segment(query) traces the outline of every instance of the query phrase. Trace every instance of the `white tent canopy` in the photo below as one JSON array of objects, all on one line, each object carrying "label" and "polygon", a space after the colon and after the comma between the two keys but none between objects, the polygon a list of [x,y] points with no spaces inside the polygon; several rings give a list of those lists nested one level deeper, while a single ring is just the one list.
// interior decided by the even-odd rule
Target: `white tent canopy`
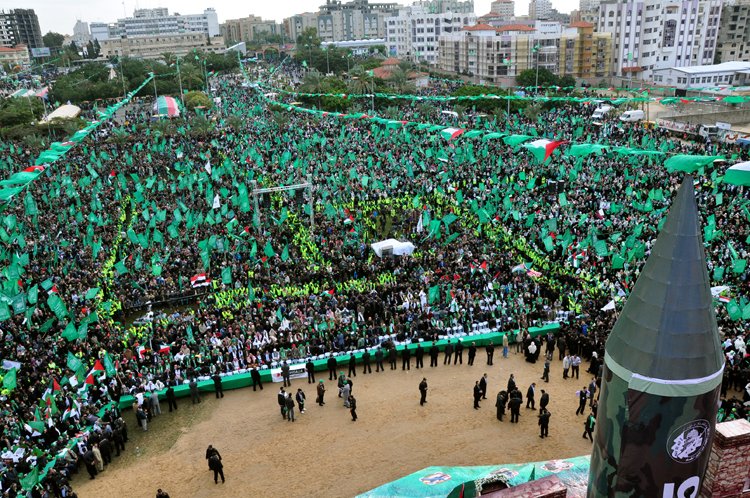
[{"label": "white tent canopy", "polygon": [[54,119],[71,119],[76,117],[80,115],[81,110],[78,106],[67,104],[60,106],[44,118],[43,117],[42,122],[48,122]]},{"label": "white tent canopy", "polygon": [[371,247],[378,257],[382,257],[385,250],[392,249],[392,253],[394,256],[407,255],[411,255],[415,249],[415,246],[409,242],[402,242],[395,239],[388,239],[371,244]]}]

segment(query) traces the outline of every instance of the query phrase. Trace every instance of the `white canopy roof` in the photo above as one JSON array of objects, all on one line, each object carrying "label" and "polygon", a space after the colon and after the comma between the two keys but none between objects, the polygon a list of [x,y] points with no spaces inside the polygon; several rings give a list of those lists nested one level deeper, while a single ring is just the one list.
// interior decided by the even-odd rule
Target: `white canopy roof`
[{"label": "white canopy roof", "polygon": [[393,252],[393,255],[408,255],[412,254],[416,247],[410,242],[402,242],[395,239],[387,239],[370,245],[378,257],[382,257],[383,251],[390,248]]},{"label": "white canopy roof", "polygon": [[54,119],[71,119],[76,117],[80,115],[81,109],[77,106],[68,104],[64,104],[59,107],[42,119],[42,122],[48,122]]}]

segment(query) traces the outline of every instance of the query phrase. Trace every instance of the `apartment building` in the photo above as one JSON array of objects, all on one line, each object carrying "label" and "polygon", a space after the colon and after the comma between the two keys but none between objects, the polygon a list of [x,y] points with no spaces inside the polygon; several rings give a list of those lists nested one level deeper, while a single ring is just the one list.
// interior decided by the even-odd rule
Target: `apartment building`
[{"label": "apartment building", "polygon": [[629,2],[605,1],[600,4],[598,31],[612,34],[614,38],[614,47],[612,75],[623,78],[651,81],[655,69],[711,64],[714,60],[722,9],[722,0],[646,0],[639,2]]},{"label": "apartment building", "polygon": [[[399,9],[397,15],[387,18],[386,45],[390,55],[397,58],[417,62],[426,62],[433,65],[437,63],[438,55],[438,39],[440,35],[459,31],[464,27],[476,24],[477,17],[473,11],[467,11],[467,7],[473,6],[473,2],[449,2],[437,0],[417,2],[411,6]],[[452,7],[459,8],[459,12],[451,11]]]},{"label": "apartment building", "polygon": [[534,68],[547,69],[561,76],[569,75],[575,78],[590,81],[606,76],[611,66],[612,34],[594,32],[594,26],[590,23],[575,23],[565,27],[560,26],[556,29],[548,25],[541,30],[522,24],[502,26],[498,28],[482,24],[465,28],[461,32],[441,36],[439,40],[439,68],[444,71],[460,74],[473,78],[475,82],[494,85],[506,85],[514,82],[516,76],[525,70]]}]

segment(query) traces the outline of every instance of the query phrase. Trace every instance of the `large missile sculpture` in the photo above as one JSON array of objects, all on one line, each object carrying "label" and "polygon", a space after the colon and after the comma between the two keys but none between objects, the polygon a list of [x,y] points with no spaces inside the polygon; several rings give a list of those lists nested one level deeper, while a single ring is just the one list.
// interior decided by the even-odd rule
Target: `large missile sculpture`
[{"label": "large missile sculpture", "polygon": [[698,495],[709,457],[716,420],[724,364],[713,307],[692,177],[687,175],[678,191],[663,228],[641,273],[606,343],[602,384],[588,486],[588,497],[694,498]]}]

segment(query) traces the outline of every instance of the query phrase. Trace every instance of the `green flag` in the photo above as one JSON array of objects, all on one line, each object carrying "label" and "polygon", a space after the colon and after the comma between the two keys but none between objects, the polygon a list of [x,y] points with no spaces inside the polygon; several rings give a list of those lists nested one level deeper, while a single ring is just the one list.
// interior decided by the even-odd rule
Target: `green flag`
[{"label": "green flag", "polygon": [[106,375],[110,378],[115,377],[116,373],[116,369],[112,360],[108,352],[105,352],[103,359],[103,366],[105,367]]},{"label": "green flag", "polygon": [[[20,484],[25,491],[29,491],[33,489],[39,482],[39,467],[34,467],[27,475],[19,479]],[[42,432],[44,431],[42,423]]]},{"label": "green flag", "polygon": [[222,269],[221,277],[222,279],[222,283],[226,285],[231,285],[232,283],[232,274],[231,267],[226,267]]},{"label": "green flag", "polygon": [[17,369],[13,368],[7,372],[3,379],[3,388],[11,391],[16,388],[17,382]]},{"label": "green flag", "polygon": [[69,341],[75,341],[78,337],[78,332],[75,325],[75,321],[70,321],[67,325],[65,329],[61,335],[62,337]]},{"label": "green flag", "polygon": [[440,290],[439,285],[435,285],[437,286],[430,287],[429,290],[429,303],[432,304],[435,302],[439,301],[440,294]]},{"label": "green flag", "polygon": [[268,241],[267,241],[265,246],[264,249],[264,255],[270,258],[274,256],[275,254],[274,250],[271,244],[270,240]]},{"label": "green flag", "polygon": [[49,296],[47,300],[47,304],[51,310],[56,315],[58,319],[62,319],[68,316],[68,311],[63,302],[55,292]]},{"label": "green flag", "polygon": [[67,361],[67,367],[74,372],[78,372],[83,366],[83,364],[81,360],[70,352],[68,352]]},{"label": "green flag", "polygon": [[285,245],[285,246],[280,256],[282,261],[285,262],[289,259],[289,254],[288,245]]}]

